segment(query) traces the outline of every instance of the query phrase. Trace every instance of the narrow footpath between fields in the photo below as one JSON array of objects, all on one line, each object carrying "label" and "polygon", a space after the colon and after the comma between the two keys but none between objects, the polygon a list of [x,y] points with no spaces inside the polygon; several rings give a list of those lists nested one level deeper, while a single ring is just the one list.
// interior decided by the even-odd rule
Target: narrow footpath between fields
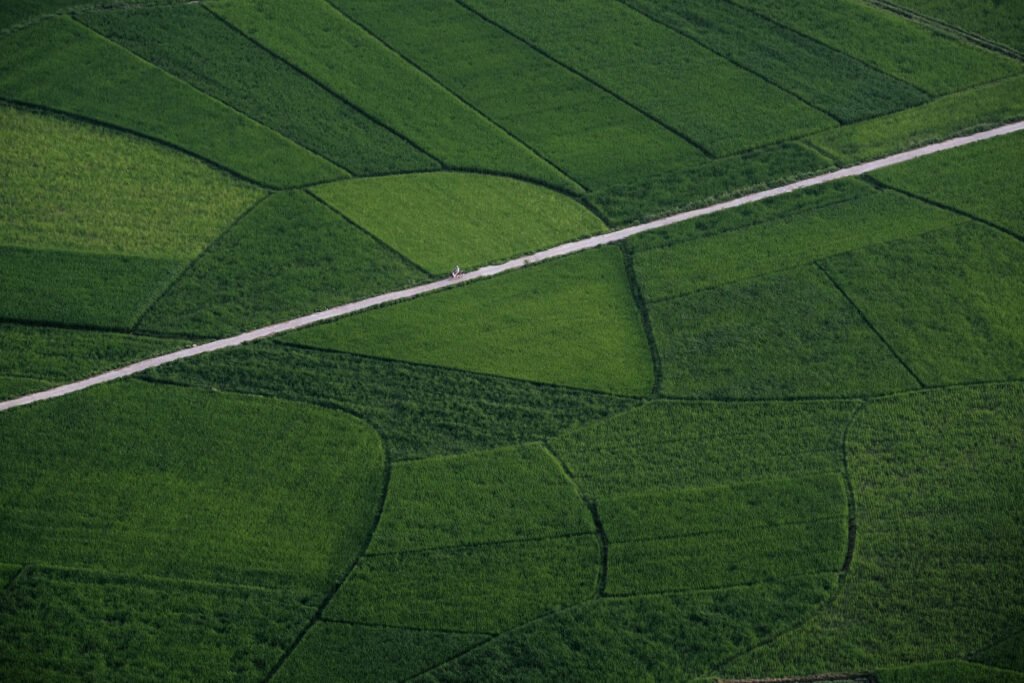
[{"label": "narrow footpath between fields", "polygon": [[20,397],[0,402],[0,412],[77,392],[94,386],[141,373],[172,362],[229,348],[349,315],[385,304],[400,301],[474,280],[487,278],[530,265],[624,240],[635,235],[804,189],[848,178],[859,176],[916,159],[989,139],[1024,131],[1024,120],[974,134],[955,138],[747,195],[705,207],[672,215],[649,222],[563,244],[525,256],[460,274],[458,278],[449,278],[401,290],[386,293],[256,329],[237,335],[201,344],[141,361],[78,381]]}]

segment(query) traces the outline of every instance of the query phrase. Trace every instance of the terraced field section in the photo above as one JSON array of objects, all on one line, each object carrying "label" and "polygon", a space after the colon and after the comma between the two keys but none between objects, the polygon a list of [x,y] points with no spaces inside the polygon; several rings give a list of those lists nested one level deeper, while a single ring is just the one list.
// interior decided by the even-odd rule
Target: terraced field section
[{"label": "terraced field section", "polygon": [[[18,680],[382,681],[617,680],[688,681],[834,677],[853,683],[1020,682],[1024,677],[1022,466],[1024,410],[1024,136],[1018,134],[690,221],[596,248],[247,345],[171,363],[137,377],[0,414],[0,678]],[[691,1],[294,0],[136,3],[7,2],[0,10],[0,398],[26,394],[159,354],[476,268],[656,217],[1024,117],[1024,71],[1011,34],[1022,18],[1019,2]]]}]

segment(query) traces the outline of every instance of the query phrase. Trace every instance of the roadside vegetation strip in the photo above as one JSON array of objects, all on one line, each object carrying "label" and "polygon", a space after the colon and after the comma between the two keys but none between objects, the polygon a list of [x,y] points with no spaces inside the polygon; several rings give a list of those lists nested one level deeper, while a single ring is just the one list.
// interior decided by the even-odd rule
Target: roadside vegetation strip
[{"label": "roadside vegetation strip", "polygon": [[874,117],[922,103],[928,99],[927,95],[904,81],[892,77],[864,63],[735,4],[709,0],[698,0],[681,4],[660,0],[623,0],[629,5],[702,44],[834,117],[844,124]]},{"label": "roadside vegetation strip", "polygon": [[593,523],[585,505],[550,454],[538,443],[487,452],[448,456],[398,463],[393,466],[382,516],[367,550],[367,555],[401,552],[439,547],[488,543],[576,534],[594,533]]},{"label": "roadside vegetation strip", "polygon": [[485,171],[529,179],[574,194],[581,192],[580,186],[421,71],[324,0],[295,0],[285,5],[273,0],[226,0],[204,5],[255,41],[442,162],[448,168]]},{"label": "roadside vegetation strip", "polygon": [[508,178],[477,174],[442,172],[347,180],[315,187],[310,191],[342,214],[412,261],[435,275],[448,274],[455,263],[466,270],[521,254],[533,252],[583,236],[602,233],[607,230],[600,220],[570,198],[534,184]]},{"label": "roadside vegetation strip", "polygon": [[[265,673],[266,663],[279,657],[311,612],[296,593],[239,586],[187,583],[107,572],[33,567],[0,596],[0,658],[6,674],[20,680],[96,680],[122,677],[127,680],[258,680]],[[54,629],[54,619],[59,619],[62,627]]]},{"label": "roadside vegetation strip", "polygon": [[[1019,504],[1020,483],[1024,478],[1020,425],[1024,423],[1024,384],[1017,382],[918,391],[870,401],[853,422],[847,439],[850,473],[857,501],[858,542],[851,569],[836,600],[802,627],[732,662],[720,675],[738,676],[788,675],[798,671],[876,670],[905,664],[962,658],[992,643],[1024,620],[1024,596],[1007,588],[1024,582],[1024,548],[1019,541],[1024,512]],[[941,680],[922,675],[915,680]]]},{"label": "roadside vegetation strip", "polygon": [[877,672],[875,679],[878,683],[1024,683],[1024,672],[957,660],[948,660],[936,662],[922,663],[884,669]]},{"label": "roadside vegetation strip", "polygon": [[49,19],[0,38],[0,97],[11,101],[44,107],[128,130],[171,145],[259,183],[275,187],[295,186],[335,179],[348,175],[336,166],[132,54],[70,18],[60,17]]},{"label": "roadside vegetation strip", "polygon": [[406,680],[469,649],[487,639],[488,635],[417,629],[405,629],[322,621],[314,626],[274,676],[274,680],[283,682],[321,680],[368,683],[389,683]]},{"label": "roadside vegetation strip", "polygon": [[[780,273],[705,290],[648,305],[655,340],[663,363],[662,394],[667,396],[727,399],[868,396],[920,386],[856,309],[817,267],[805,265]],[[857,218],[851,217],[849,225],[856,225]]]},{"label": "roadside vegetation strip", "polygon": [[[385,459],[379,436],[362,421],[337,411],[283,400],[156,385],[133,381],[3,415],[0,421],[0,450],[7,455],[0,464],[3,519],[0,557],[2,561],[104,569],[123,573],[206,580],[288,590],[315,602],[358,555],[379,508]],[[59,438],[39,439],[38,434],[60,434]]]},{"label": "roadside vegetation strip", "polygon": [[196,257],[228,224],[261,196],[263,192],[199,161],[152,142],[62,117],[0,105],[0,242],[2,246],[156,258],[186,259]]},{"label": "roadside vegetation strip", "polygon": [[[645,333],[627,279],[621,252],[607,247],[510,274],[504,278],[446,292],[288,335],[285,340],[313,347],[407,361],[630,396],[646,396],[653,387],[653,368]],[[601,365],[601,373],[592,372],[597,363]]]},{"label": "roadside vegetation strip", "polygon": [[732,0],[738,4],[889,74],[914,85],[933,96],[947,94],[972,86],[1021,73],[1023,65],[1004,56],[990,52],[858,0],[813,0],[795,3],[778,0]]},{"label": "roadside vegetation strip", "polygon": [[153,358],[60,387],[0,403],[0,411],[75,392],[100,384],[136,374],[182,359],[217,351],[299,329],[386,304],[415,297],[465,282],[486,278],[565,255],[624,240],[639,234],[820,185],[866,174],[922,157],[989,139],[1024,131],[1024,120],[978,133],[941,142],[759,192],[698,209],[688,211],[631,227],[561,245],[530,255],[516,258],[496,266],[486,266],[467,273],[458,279],[441,280],[398,291],[379,295],[255,330]]},{"label": "roadside vegetation strip", "polygon": [[335,304],[427,281],[430,276],[305,192],[289,191],[272,194],[230,228],[148,309],[134,329],[145,332],[214,338]]},{"label": "roadside vegetation strip", "polygon": [[925,234],[881,247],[877,246],[829,258],[822,263],[825,270],[926,386],[1024,378],[1024,244],[1019,239],[980,223],[966,223],[961,226]]},{"label": "roadside vegetation strip", "polygon": [[640,109],[705,150],[718,157],[793,138],[838,125],[835,120],[695,42],[621,4],[587,0],[551,4],[539,0],[511,5],[490,0],[469,0],[463,3],[487,16],[563,64]]},{"label": "roadside vegetation strip", "polygon": [[436,161],[252,41],[200,5],[189,4],[81,14],[79,20],[151,63],[191,84],[199,90],[221,101],[356,175],[364,175],[434,169],[440,167]]},{"label": "roadside vegetation strip", "polygon": [[386,3],[358,1],[336,2],[336,6],[487,117],[505,129],[586,188],[621,182],[637,174],[699,165],[707,157],[681,137],[614,96],[561,65],[453,0],[425,3],[412,0]]}]

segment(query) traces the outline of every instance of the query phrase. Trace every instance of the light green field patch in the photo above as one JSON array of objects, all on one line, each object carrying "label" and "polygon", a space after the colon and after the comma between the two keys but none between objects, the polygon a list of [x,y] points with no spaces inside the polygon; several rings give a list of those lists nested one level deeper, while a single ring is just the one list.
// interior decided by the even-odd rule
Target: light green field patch
[{"label": "light green field patch", "polygon": [[893,192],[880,192],[752,227],[635,255],[634,263],[643,294],[650,301],[657,301],[798,266],[825,257],[962,223],[964,219]]},{"label": "light green field patch", "polygon": [[383,513],[367,552],[373,554],[437,547],[593,532],[593,523],[581,499],[556,462],[542,445],[532,444],[484,453],[442,457],[396,464],[392,470]]},{"label": "light green field patch", "polygon": [[711,398],[834,397],[868,395],[919,387],[916,381],[838,289],[815,266],[806,266],[771,276],[736,283],[654,303],[647,308],[662,365],[662,391],[668,396]]},{"label": "light green field patch", "polygon": [[432,273],[448,273],[456,263],[464,269],[535,251],[577,238],[602,232],[605,228],[599,219],[571,199],[536,185],[506,178],[463,173],[426,173],[367,179],[354,179],[314,188],[314,192],[348,218]]},{"label": "light green field patch", "polygon": [[627,281],[620,252],[607,248],[587,252],[383,308],[290,334],[285,339],[316,347],[450,367],[541,382],[627,394],[646,395],[653,383],[653,368],[639,317]]},{"label": "light green field patch", "polygon": [[1024,176],[1024,132],[982,142],[887,169],[874,174],[882,182],[988,221],[1014,232],[1024,240],[1024,194],[1021,190]]},{"label": "light green field patch", "polygon": [[824,266],[873,325],[926,385],[1023,378],[1024,370],[1024,243],[989,226],[974,223],[957,228],[931,233],[897,243],[844,254],[828,260]]},{"label": "light green field patch", "polygon": [[385,462],[379,437],[362,422],[339,412],[294,402],[127,381],[0,414],[0,515],[0,561],[79,566],[137,574],[282,587],[319,599],[322,592],[359,553],[377,511]]},{"label": "light green field patch", "polygon": [[597,585],[600,551],[596,536],[586,535],[539,541],[485,545],[462,548],[363,557],[325,611],[325,617],[387,626],[497,633],[557,608],[581,602],[594,596]]},{"label": "light green field patch", "polygon": [[196,255],[261,195],[260,191],[187,156],[143,140],[79,122],[0,106],[0,246],[167,258],[188,258]]},{"label": "light green field patch", "polygon": [[303,637],[298,647],[285,661],[284,665],[274,678],[284,682],[327,680],[343,683],[390,683],[397,680],[405,680],[466,650],[485,639],[485,635],[363,626],[320,621]]},{"label": "light green field patch", "polygon": [[0,95],[13,100],[78,115],[145,135],[188,151],[242,175],[273,187],[286,187],[336,179],[349,175],[334,165],[130,53],[67,17],[46,20],[0,38]]}]

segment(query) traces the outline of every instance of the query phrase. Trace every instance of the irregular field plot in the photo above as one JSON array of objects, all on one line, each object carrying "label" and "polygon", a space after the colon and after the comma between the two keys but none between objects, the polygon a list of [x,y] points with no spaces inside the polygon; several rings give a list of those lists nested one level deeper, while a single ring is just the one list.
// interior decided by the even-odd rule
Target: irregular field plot
[{"label": "irregular field plot", "polygon": [[430,169],[438,166],[437,162],[245,37],[200,5],[190,4],[121,11],[83,14],[82,18],[89,26],[152,63],[353,173],[364,174]]},{"label": "irregular field plot", "polygon": [[879,172],[875,176],[886,184],[967,213],[1011,231],[1024,240],[1024,194],[1021,190],[1021,180],[1024,175],[1024,134],[1019,133],[957,149]]},{"label": "irregular field plot", "polygon": [[470,648],[484,639],[483,635],[363,626],[320,621],[306,634],[297,648],[287,659],[275,678],[284,681],[328,680],[347,683],[386,683],[397,680],[405,680]]},{"label": "irregular field plot", "polygon": [[564,429],[635,406],[634,399],[419,365],[263,343],[186,360],[150,371],[149,376],[217,389],[283,397],[341,407],[361,416],[382,435],[390,457],[401,459],[450,454],[491,448],[544,438]]},{"label": "irregular field plot", "polygon": [[149,305],[173,280],[186,265],[184,261],[43,250],[31,250],[0,247],[0,289],[5,295],[0,301],[0,319],[7,321],[21,321],[123,330],[129,330]]},{"label": "irregular field plot", "polygon": [[839,572],[846,552],[848,530],[846,517],[773,527],[749,528],[705,535],[609,545],[608,594],[619,595],[666,591],[689,591],[777,580],[784,577]]},{"label": "irregular field plot", "polygon": [[525,667],[539,671],[547,678],[566,680],[676,680],[711,674],[717,662],[727,660],[801,621],[836,588],[834,577],[812,576],[730,589],[625,598],[610,598],[591,602],[550,616],[503,635],[422,678],[426,681],[459,681],[506,680],[522,676]]},{"label": "irregular field plot", "polygon": [[892,244],[836,256],[825,262],[826,269],[885,339],[927,385],[970,381],[1020,378],[1024,372],[1024,246],[1020,241],[988,226],[974,223],[957,228],[934,232]]},{"label": "irregular field plot", "polygon": [[859,313],[818,268],[807,266],[776,275],[737,283],[656,302],[648,310],[662,365],[662,392],[670,396],[725,398],[868,395],[919,386],[913,376],[906,370]]},{"label": "irregular field plot", "polygon": [[885,74],[855,59],[734,4],[708,0],[698,0],[681,4],[662,0],[627,0],[627,4],[680,32],[829,114],[844,124],[888,113],[924,102],[928,96],[909,84]]},{"label": "irregular field plot", "polygon": [[426,4],[414,0],[386,3],[360,1],[337,3],[343,11],[455,93],[587,188],[622,181],[634,174],[697,165],[705,158],[698,150],[667,129],[453,1],[443,0]]},{"label": "irregular field plot", "polygon": [[140,139],[62,118],[0,106],[0,245],[33,249],[52,249],[156,258],[193,258],[261,195],[259,191],[194,159]]},{"label": "irregular field plot", "polygon": [[445,366],[529,380],[634,395],[647,394],[653,380],[650,356],[623,267],[621,253],[606,247],[493,278],[286,335],[286,339],[311,346]]},{"label": "irregular field plot", "polygon": [[224,336],[387,291],[403,288],[425,279],[425,274],[308,194],[296,191],[272,194],[230,228],[154,304],[138,324],[140,330],[210,336]]},{"label": "irregular field plot", "polygon": [[50,380],[71,380],[126,365],[134,361],[172,351],[183,346],[183,342],[171,339],[158,339],[115,333],[4,324],[0,324],[0,375],[21,376]]},{"label": "irregular field plot", "polygon": [[933,95],[945,94],[1021,72],[1020,66],[1009,59],[935,31],[880,8],[852,0],[805,0],[801,2],[787,2],[783,0],[735,0],[739,4],[880,70],[907,82]]},{"label": "irregular field plot", "polygon": [[964,223],[964,219],[893,192],[879,192],[761,224],[700,240],[636,254],[634,264],[641,289],[647,301],[657,301],[785,269],[859,248]]},{"label": "irregular field plot", "polygon": [[605,497],[677,487],[700,487],[750,479],[790,477],[817,471],[839,471],[841,460],[841,433],[857,402],[849,401],[766,402],[733,403],[656,401],[615,416],[564,433],[548,442],[554,452],[566,465],[586,496],[601,500]]},{"label": "irregular field plot", "polygon": [[253,680],[260,678],[285,651],[314,610],[289,593],[247,588],[164,581],[92,572],[32,569],[10,589],[0,592],[0,668],[15,680]]},{"label": "irregular field plot", "polygon": [[284,4],[271,0],[226,0],[205,6],[242,31],[251,39],[270,50],[402,135],[449,167],[485,170],[534,179],[570,192],[579,192],[579,186],[493,123],[467,105],[323,0],[297,0]]},{"label": "irregular field plot", "polygon": [[814,145],[838,157],[846,164],[879,158],[891,154],[1024,118],[1024,78],[1016,77],[946,96],[906,110],[817,134],[809,139]]},{"label": "irregular field plot", "polygon": [[897,4],[957,27],[986,37],[1020,51],[1024,51],[1024,11],[1019,4],[1000,0],[976,0],[970,3],[962,3],[955,0],[898,0]]},{"label": "irregular field plot", "polygon": [[87,117],[164,141],[212,161],[243,176],[274,186],[288,186],[335,179],[345,174],[340,169],[153,66],[70,19],[64,17],[47,20],[0,38],[0,97]]},{"label": "irregular field plot", "polygon": [[244,397],[129,381],[0,414],[0,449],[6,456],[0,465],[3,561],[89,567],[120,572],[280,586],[317,596],[358,553],[378,508],[383,472],[383,456],[378,437],[361,422],[340,413],[279,400]]},{"label": "irregular field plot", "polygon": [[315,188],[313,192],[348,218],[427,270],[437,275],[446,274],[457,264],[466,269],[602,232],[604,228],[600,220],[572,200],[544,188],[517,180],[473,174],[451,173],[429,173],[344,181]]},{"label": "irregular field plot", "polygon": [[592,0],[552,3],[536,0],[511,4],[487,0],[470,0],[468,4],[535,46],[656,118],[715,156],[727,155],[837,125],[834,120],[758,77],[666,27],[625,6]]},{"label": "irregular field plot", "polygon": [[[857,502],[857,542],[850,573],[837,599],[803,627],[735,661],[722,674],[770,676],[806,671],[867,670],[918,662],[958,658],[981,649],[1020,626],[1024,617],[1024,602],[1020,592],[1006,589],[1024,582],[1024,539],[1021,534],[1024,515],[1019,504],[1024,468],[1020,455],[1024,442],[1024,388],[1018,383],[924,391],[871,401],[853,422],[848,437],[850,473]],[[943,680],[923,676],[908,680]]]},{"label": "irregular field plot", "polygon": [[487,452],[427,459],[396,464],[392,470],[383,512],[367,551],[369,555],[418,549],[594,532],[593,524],[587,509],[560,467],[543,446],[533,444]]},{"label": "irregular field plot", "polygon": [[363,557],[324,613],[328,619],[342,619],[371,624],[493,633],[503,631],[548,611],[593,597],[596,590],[600,547],[595,536],[587,535],[575,537]]}]

